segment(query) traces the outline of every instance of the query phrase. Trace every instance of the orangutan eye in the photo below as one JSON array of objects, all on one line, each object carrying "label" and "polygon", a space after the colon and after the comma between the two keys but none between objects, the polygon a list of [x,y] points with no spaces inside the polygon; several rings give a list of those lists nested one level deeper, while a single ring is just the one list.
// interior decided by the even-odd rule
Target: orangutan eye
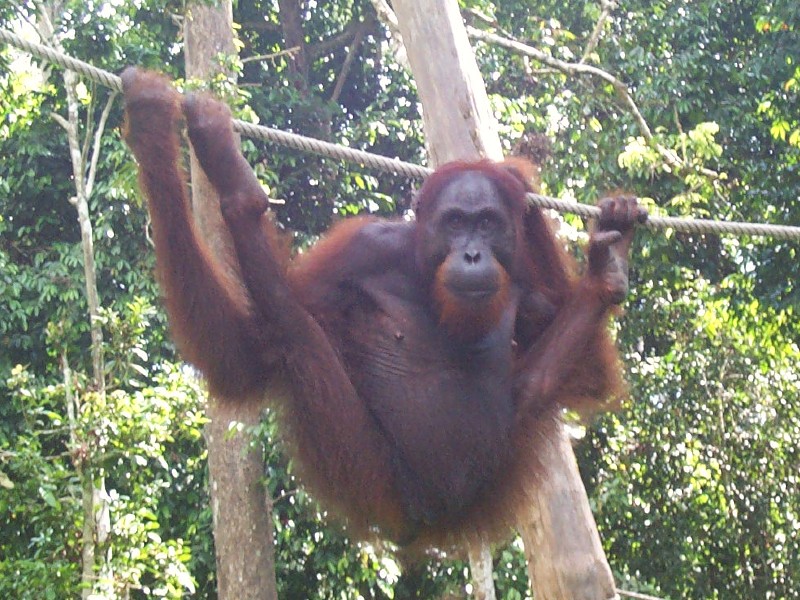
[{"label": "orangutan eye", "polygon": [[491,212],[484,212],[479,216],[478,225],[479,231],[489,233],[495,231],[500,228],[501,222],[498,216]]},{"label": "orangutan eye", "polygon": [[466,217],[461,212],[457,211],[450,211],[444,215],[443,220],[445,227],[452,231],[456,231],[462,229],[465,225],[466,221]]}]

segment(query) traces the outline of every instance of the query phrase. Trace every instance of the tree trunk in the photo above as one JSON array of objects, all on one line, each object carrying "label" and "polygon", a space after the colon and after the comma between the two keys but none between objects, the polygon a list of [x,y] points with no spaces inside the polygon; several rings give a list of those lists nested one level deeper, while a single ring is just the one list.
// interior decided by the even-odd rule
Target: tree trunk
[{"label": "tree trunk", "polygon": [[431,164],[435,166],[454,160],[484,157],[500,159],[503,153],[497,132],[497,128],[479,70],[464,27],[456,0],[395,0],[393,4],[411,68],[423,108],[424,127]]},{"label": "tree trunk", "polygon": [[255,400],[246,404],[237,404],[210,397],[207,412],[211,421],[205,431],[209,455],[209,468],[217,570],[218,599],[223,600],[277,600],[272,522],[271,515],[272,505],[264,484],[265,473],[263,451],[259,442],[251,434],[252,428],[260,423],[261,407]]},{"label": "tree trunk", "polygon": [[304,30],[302,24],[302,14],[300,0],[278,0],[280,19],[286,51],[292,51],[288,62],[290,71],[300,78],[296,83],[302,86],[302,92],[307,92],[309,69]]},{"label": "tree trunk", "polygon": [[[92,388],[100,403],[104,404],[106,391],[103,332],[100,317],[100,306],[93,243],[93,230],[88,205],[93,189],[104,127],[116,94],[111,94],[94,133],[89,164],[81,149],[81,122],[77,89],[79,79],[76,73],[65,69],[63,76],[67,102],[67,118],[53,113],[53,118],[66,131],[69,148],[76,194],[68,200],[76,208],[81,238],[85,289],[90,330],[92,365]],[[76,463],[76,470],[79,476],[82,498],[83,524],[81,536],[82,586],[82,598],[91,598],[97,581],[97,547],[106,541],[110,530],[109,509],[104,477],[92,467],[96,457],[90,456]],[[63,48],[56,36],[54,22],[64,13],[61,2],[51,1],[39,5],[37,28],[42,41],[62,52]],[[81,444],[73,411],[75,401],[68,386],[67,411],[69,416],[70,438],[73,446]],[[104,561],[99,570],[106,580],[114,580],[108,561]],[[88,141],[95,124],[87,120],[84,133]],[[67,358],[64,354],[65,377],[69,374]]]},{"label": "tree trunk", "polygon": [[[206,430],[209,458],[209,473],[217,569],[218,597],[222,600],[277,600],[271,506],[264,481],[264,459],[262,447],[250,432],[259,422],[265,399],[256,397],[245,403],[210,397],[206,410],[210,421]],[[221,69],[215,58],[220,54],[230,55],[234,53],[231,1],[225,0],[213,6],[199,2],[188,5],[185,23],[186,78],[209,79]],[[200,228],[215,254],[229,269],[238,270],[228,233],[220,214],[216,195],[192,153],[191,160],[192,202]]]},{"label": "tree trunk", "polygon": [[468,549],[468,556],[470,567],[470,572],[473,583],[475,600],[496,600],[493,578],[493,567],[491,550],[488,544],[482,544],[480,545],[474,545]]},{"label": "tree trunk", "polygon": [[532,496],[537,500],[532,506],[529,517],[520,524],[534,597],[538,600],[562,599],[603,600],[614,598],[616,593],[612,575],[602,549],[601,543],[579,474],[578,469],[567,434],[562,426],[560,435],[554,437],[554,444],[543,449],[549,470],[541,485]]},{"label": "tree trunk", "polygon": [[[456,0],[393,0],[393,5],[424,111],[424,125],[432,166],[455,159],[502,158],[502,150],[484,86],[467,35]],[[528,559],[532,590],[537,600],[592,600],[614,597],[614,584],[565,430],[560,428],[557,446],[550,449],[542,484],[532,495],[537,501],[530,514],[520,525]],[[494,598],[491,576],[486,577],[486,548],[469,548],[469,555],[477,595]]]}]

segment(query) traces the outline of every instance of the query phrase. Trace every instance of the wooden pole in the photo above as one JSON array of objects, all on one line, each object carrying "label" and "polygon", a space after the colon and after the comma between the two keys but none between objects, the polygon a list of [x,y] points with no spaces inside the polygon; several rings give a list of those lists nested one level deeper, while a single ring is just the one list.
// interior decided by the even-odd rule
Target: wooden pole
[{"label": "wooden pole", "polygon": [[474,159],[480,157],[500,159],[503,153],[487,94],[455,0],[400,0],[392,3],[396,12],[400,29],[423,108],[424,126],[431,164],[435,166],[457,159]]},{"label": "wooden pole", "polygon": [[[262,410],[266,405],[265,398],[254,398],[248,402],[227,402],[223,399],[210,397],[207,406],[207,414],[210,420],[205,432],[208,449],[209,473],[216,557],[218,596],[221,600],[277,600],[271,506],[264,481],[264,460],[262,448],[251,434],[251,429],[259,424]],[[185,43],[186,77],[207,81],[221,70],[217,57],[221,54],[235,54],[231,0],[221,0],[217,3],[197,2],[188,4],[184,31]],[[217,196],[192,152],[191,159],[192,203],[199,227],[215,255],[230,271],[239,272],[230,237],[220,213]]]}]

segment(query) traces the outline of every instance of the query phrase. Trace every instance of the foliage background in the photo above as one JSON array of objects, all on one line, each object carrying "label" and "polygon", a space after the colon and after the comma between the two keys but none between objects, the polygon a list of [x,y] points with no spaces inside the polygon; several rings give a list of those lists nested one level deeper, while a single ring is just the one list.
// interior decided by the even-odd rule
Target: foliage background
[{"label": "foliage background", "polygon": [[[86,463],[107,479],[111,534],[101,547],[112,577],[96,584],[98,596],[215,596],[214,557],[207,499],[201,388],[173,353],[154,284],[145,210],[135,184],[135,167],[119,136],[120,106],[117,102],[104,138],[97,186],[90,200],[109,373],[109,396],[100,404],[88,383],[90,360],[79,230],[69,198],[74,192],[65,135],[50,115],[64,111],[65,94],[56,73],[10,48],[0,50],[0,444],[0,595],[18,598],[64,598],[79,595],[81,505],[75,469]],[[631,400],[621,411],[602,417],[585,430],[576,448],[610,562],[621,588],[673,598],[793,598],[800,587],[800,463],[798,242],[667,233],[639,235],[629,306],[618,330],[631,386]],[[632,0],[612,10],[586,60],[625,82],[655,137],[649,143],[611,86],[593,77],[563,74],[492,44],[474,43],[508,152],[525,152],[543,136],[552,148],[542,174],[546,193],[588,201],[611,189],[634,190],[655,213],[800,224],[799,6],[794,1]],[[277,2],[241,0],[235,6],[240,52],[237,110],[243,118],[420,163],[425,155],[414,81],[394,55],[389,35],[366,0],[303,2],[302,25],[308,52],[307,70],[294,69],[284,57],[248,60],[285,49]],[[446,560],[406,569],[391,549],[351,545],[336,527],[328,526],[293,478],[268,419],[262,429],[269,456],[266,474],[274,500],[279,593],[285,598],[392,598],[416,588],[423,598],[469,594],[464,564]],[[369,211],[393,216],[406,212],[415,182],[246,140],[244,149],[259,176],[284,203],[275,212],[298,245],[309,243],[337,216]],[[181,4],[159,0],[131,2],[65,2],[57,30],[68,53],[112,72],[135,63],[182,77]],[[580,61],[604,5],[592,2],[462,0],[463,13],[470,24],[526,43],[564,61]],[[497,596],[512,599],[526,596],[524,560],[517,541],[495,552]],[[0,6],[0,26],[16,31],[35,18],[38,3],[21,1]],[[108,92],[87,82],[81,91],[82,118],[95,120]],[[355,28],[367,31],[338,96],[333,97]],[[72,432],[65,412],[67,390],[79,395],[82,410]],[[584,223],[567,215],[563,229],[573,244],[583,239]],[[654,145],[676,152],[681,168],[666,162]],[[65,359],[74,373],[64,379]]]}]

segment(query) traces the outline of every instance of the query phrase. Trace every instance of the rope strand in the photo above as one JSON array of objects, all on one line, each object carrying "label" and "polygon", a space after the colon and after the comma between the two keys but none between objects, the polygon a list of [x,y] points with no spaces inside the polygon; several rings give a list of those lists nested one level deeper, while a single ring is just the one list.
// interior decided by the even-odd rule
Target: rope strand
[{"label": "rope strand", "polygon": [[32,55],[46,60],[58,66],[86,76],[91,80],[101,84],[115,91],[122,92],[122,83],[120,77],[107,71],[95,67],[85,62],[66,55],[48,46],[26,40],[8,31],[0,29],[0,40],[27,52]]},{"label": "rope strand", "polygon": [[[233,129],[245,136],[270,142],[305,152],[346,161],[372,168],[414,178],[424,178],[434,171],[430,168],[316,139],[238,120],[233,120]],[[800,227],[794,226],[724,221],[688,218],[650,216],[644,226],[652,230],[670,229],[680,232],[700,234],[704,233],[759,236],[768,236],[781,239],[800,239]],[[76,72],[113,90],[122,91],[121,80],[118,76],[66,55],[50,47],[26,40],[8,31],[0,29],[0,40],[56,65]],[[529,201],[540,207],[591,218],[599,216],[599,210],[596,206],[535,194],[529,194]]]}]

